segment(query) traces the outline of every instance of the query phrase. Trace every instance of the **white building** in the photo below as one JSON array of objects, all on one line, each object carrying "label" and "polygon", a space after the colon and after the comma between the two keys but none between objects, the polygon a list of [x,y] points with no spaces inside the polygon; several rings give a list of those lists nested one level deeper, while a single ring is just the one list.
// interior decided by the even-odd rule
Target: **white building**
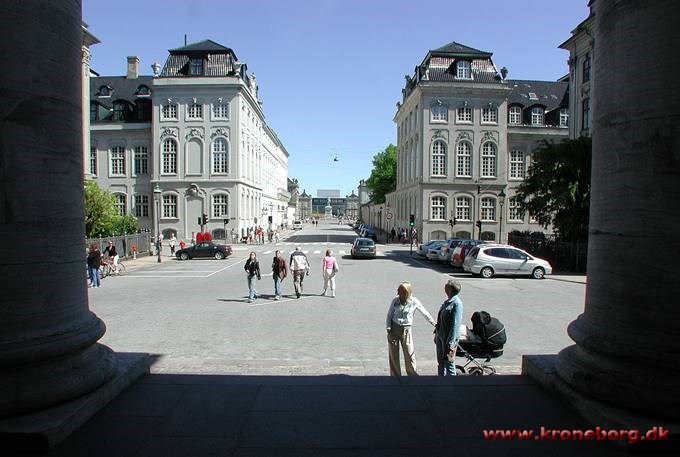
[{"label": "white building", "polygon": [[162,70],[158,64],[152,65],[154,76],[139,76],[139,59],[129,56],[127,76],[97,76],[90,79],[91,151],[87,177],[115,194],[120,214],[132,213],[139,219],[140,227],[155,231],[155,217],[160,215],[160,230],[167,236],[174,231],[179,238],[189,239],[193,233],[201,231],[201,220],[206,216],[203,231],[210,231],[215,238],[224,238],[224,228],[241,234],[250,226],[287,223],[287,211],[290,194],[287,189],[288,153],[271,128],[266,124],[255,75],[247,75],[247,65],[238,61],[234,51],[209,40],[172,50]]}]

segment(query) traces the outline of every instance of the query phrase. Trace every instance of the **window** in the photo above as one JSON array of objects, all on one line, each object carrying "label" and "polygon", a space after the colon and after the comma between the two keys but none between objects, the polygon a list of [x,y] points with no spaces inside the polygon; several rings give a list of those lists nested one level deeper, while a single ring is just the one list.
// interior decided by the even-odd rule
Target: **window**
[{"label": "window", "polygon": [[212,211],[213,209],[212,217],[217,218],[228,217],[228,195],[224,194],[215,194],[212,198]]},{"label": "window", "polygon": [[472,219],[470,219],[471,213],[471,198],[467,197],[456,197],[456,219],[460,221],[468,221]]},{"label": "window", "polygon": [[148,86],[144,85],[140,85],[137,89],[136,94],[138,96],[148,96],[150,95],[150,91]]},{"label": "window", "polygon": [[98,175],[97,174],[97,148],[93,146],[90,150],[89,164],[90,168],[90,174],[94,176]]},{"label": "window", "polygon": [[148,175],[148,148],[144,146],[138,146],[134,148],[134,175]]},{"label": "window", "polygon": [[568,125],[569,116],[569,112],[567,108],[561,108],[559,112],[559,125],[562,127],[567,127]]},{"label": "window", "polygon": [[135,195],[134,212],[135,217],[149,217],[149,197],[146,195],[141,195],[137,194],[139,195]]},{"label": "window", "polygon": [[164,141],[162,149],[162,174],[177,174],[177,144],[172,140],[169,139]]},{"label": "window", "polygon": [[431,122],[446,122],[448,119],[448,107],[443,105],[436,105],[431,107]]},{"label": "window", "polygon": [[113,103],[113,120],[116,121],[124,121],[125,119],[125,103],[121,101],[117,101]]},{"label": "window", "polygon": [[456,79],[472,79],[471,72],[471,63],[468,61],[458,61],[456,64]]},{"label": "window", "polygon": [[161,114],[161,118],[164,119],[177,119],[177,104],[175,103],[170,103],[162,105]]},{"label": "window", "polygon": [[125,216],[126,214],[126,195],[122,194],[115,194],[115,205],[116,211],[119,216]]},{"label": "window", "polygon": [[91,102],[90,105],[90,121],[98,121],[99,119],[99,104],[95,102]]},{"label": "window", "polygon": [[533,107],[531,111],[531,125],[543,125],[544,123],[544,109],[541,107]]},{"label": "window", "polygon": [[590,126],[590,108],[589,99],[587,98],[582,101],[582,129],[584,130],[588,130]]},{"label": "window", "polygon": [[485,123],[497,123],[497,108],[493,107],[482,108],[482,122]]},{"label": "window", "polygon": [[212,145],[212,164],[213,162],[212,172],[218,174],[224,173],[224,174],[228,173],[228,158],[227,143],[226,139],[222,138],[216,138]]},{"label": "window", "polygon": [[162,216],[164,218],[177,218],[177,212],[178,214],[177,205],[178,207],[177,200],[177,196],[173,194],[169,194],[167,195],[163,195]]},{"label": "window", "polygon": [[191,119],[202,119],[203,115],[203,105],[198,103],[193,103],[188,106],[188,118]]},{"label": "window", "polygon": [[509,118],[508,123],[514,125],[518,125],[522,124],[522,108],[519,106],[513,106],[509,108]]},{"label": "window", "polygon": [[591,58],[589,54],[587,54],[584,59],[583,63],[583,67],[582,82],[587,82],[590,80],[591,66]]},{"label": "window", "polygon": [[446,155],[447,151],[446,144],[442,141],[435,141],[432,146],[431,169],[431,174],[434,176],[446,176]]},{"label": "window", "polygon": [[495,199],[490,197],[485,197],[481,199],[481,217],[482,221],[495,221]]},{"label": "window", "polygon": [[444,220],[446,212],[446,197],[439,196],[431,197],[431,220]]},{"label": "window", "polygon": [[523,151],[517,150],[513,150],[510,154],[510,161],[509,179],[523,179],[525,175],[525,155]]},{"label": "window", "polygon": [[200,58],[192,58],[190,61],[190,75],[193,76],[202,76],[203,74],[203,60]]},{"label": "window", "polygon": [[136,103],[136,120],[141,121],[151,121],[151,102],[147,99],[143,100],[138,100]]},{"label": "window", "polygon": [[111,95],[111,88],[105,85],[99,87],[97,94],[100,97],[110,97]]},{"label": "window", "polygon": [[456,121],[459,122],[463,122],[468,123],[472,122],[472,108],[470,107],[465,106],[463,107],[459,107],[457,110],[457,114]]},{"label": "window", "polygon": [[471,147],[470,143],[466,142],[460,142],[457,147],[456,168],[456,176],[461,177],[471,177]]},{"label": "window", "polygon": [[112,147],[110,153],[110,175],[125,175],[125,149],[122,147]]},{"label": "window", "polygon": [[508,221],[516,221],[521,222],[523,219],[523,214],[520,209],[519,198],[514,197],[509,200],[509,212]]},{"label": "window", "polygon": [[213,118],[218,119],[229,119],[229,103],[223,102],[219,102],[213,105]]},{"label": "window", "polygon": [[491,142],[485,142],[482,147],[481,163],[482,167],[481,172],[481,178],[492,178],[496,177],[496,145]]}]

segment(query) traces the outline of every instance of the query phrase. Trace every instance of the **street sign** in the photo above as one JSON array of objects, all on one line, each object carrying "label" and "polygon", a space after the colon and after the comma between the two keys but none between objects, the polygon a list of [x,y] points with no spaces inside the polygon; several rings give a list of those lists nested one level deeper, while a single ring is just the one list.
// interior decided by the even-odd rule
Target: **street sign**
[{"label": "street sign", "polygon": [[391,212],[387,212],[386,215],[386,219],[392,219],[393,215]]}]

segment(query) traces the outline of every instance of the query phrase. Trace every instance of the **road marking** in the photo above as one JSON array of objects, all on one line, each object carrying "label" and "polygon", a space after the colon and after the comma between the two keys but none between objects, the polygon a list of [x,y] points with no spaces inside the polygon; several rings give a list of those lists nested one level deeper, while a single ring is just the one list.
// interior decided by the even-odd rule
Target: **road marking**
[{"label": "road marking", "polygon": [[270,251],[266,251],[262,254],[269,254],[273,252],[272,250],[268,250]]},{"label": "road marking", "polygon": [[301,252],[303,252],[303,254],[305,254],[309,253],[309,250],[305,250]]},{"label": "road marking", "polygon": [[339,250],[339,254],[342,255],[346,255],[346,251],[342,250]]},{"label": "road marking", "polygon": [[314,254],[320,254],[321,251],[320,250],[316,250],[315,249]]},{"label": "road marking", "polygon": [[215,274],[230,268],[236,265],[238,265],[246,260],[246,258],[244,258],[240,260],[239,261],[232,264],[224,267],[206,276],[207,277],[209,277]]}]

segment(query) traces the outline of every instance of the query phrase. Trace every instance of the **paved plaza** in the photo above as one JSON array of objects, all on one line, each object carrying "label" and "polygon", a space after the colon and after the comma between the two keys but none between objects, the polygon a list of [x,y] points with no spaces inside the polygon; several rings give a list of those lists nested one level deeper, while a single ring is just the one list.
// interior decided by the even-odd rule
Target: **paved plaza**
[{"label": "paved plaza", "polygon": [[[352,259],[349,252],[356,233],[348,226],[322,222],[316,229],[307,224],[303,231],[291,232],[278,244],[234,245],[234,255],[224,261],[208,260],[177,261],[165,250],[161,264],[149,257],[128,261],[127,275],[105,279],[100,289],[89,289],[91,309],[107,323],[107,332],[102,341],[118,352],[148,352],[157,356],[151,373],[196,373],[201,374],[314,375],[321,374],[388,375],[385,315],[400,281],[412,281],[414,293],[434,317],[444,297],[443,284],[454,275],[463,284],[464,320],[469,326],[473,311],[486,310],[506,324],[508,339],[504,355],[494,361],[500,373],[515,374],[520,372],[521,354],[550,354],[572,343],[564,329],[582,310],[586,285],[577,281],[537,280],[525,278],[494,278],[486,281],[410,255],[409,246],[379,244],[377,259]],[[283,282],[284,298],[274,301],[271,265],[274,250],[281,249],[287,261],[296,244],[300,246],[312,265],[311,275],[305,279],[303,296],[296,300],[290,276]],[[422,316],[416,315],[414,335],[419,371],[423,375],[436,374],[432,328]],[[323,287],[321,260],[327,248],[333,250],[341,269],[337,277],[337,298],[320,296]],[[257,253],[262,268],[262,279],[257,286],[261,298],[248,304],[244,262],[251,250]]]}]

